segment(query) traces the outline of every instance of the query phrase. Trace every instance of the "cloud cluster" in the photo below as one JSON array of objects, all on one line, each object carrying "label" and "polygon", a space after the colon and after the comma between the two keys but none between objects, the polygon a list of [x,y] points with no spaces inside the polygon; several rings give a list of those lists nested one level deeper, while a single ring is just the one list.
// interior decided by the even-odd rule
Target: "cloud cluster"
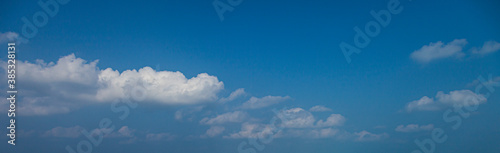
[{"label": "cloud cluster", "polygon": [[140,100],[146,102],[175,105],[185,105],[216,101],[218,99],[217,95],[224,87],[223,83],[214,76],[203,73],[191,78],[187,78],[181,72],[163,71],[156,71],[149,67],[145,67],[138,70],[126,70],[122,72],[109,68],[102,70],[97,67],[98,60],[88,62],[71,54],[59,59],[56,63],[52,62],[47,63],[41,60],[31,63],[26,61],[17,63],[18,85],[24,90],[19,96],[23,97],[25,102],[19,105],[19,110],[25,110],[23,115],[44,115],[56,113],[65,113],[76,107],[90,103],[101,102],[111,102],[123,99]]},{"label": "cloud cluster", "polygon": [[441,91],[436,94],[435,98],[432,98],[425,96],[417,100],[411,102],[406,105],[406,110],[409,112],[417,110],[420,111],[431,111],[440,110],[444,108],[457,105],[457,106],[472,105],[484,103],[487,99],[483,95],[475,93],[469,90],[455,90],[457,91],[452,91],[447,94]]},{"label": "cloud cluster", "polygon": [[[421,48],[411,53],[410,58],[420,63],[425,64],[435,60],[453,57],[458,58],[464,57],[466,54],[462,49],[469,43],[464,39],[456,39],[446,44],[440,41],[433,43],[428,44],[430,45],[425,45]],[[483,46],[478,48],[474,47],[469,50],[472,55],[479,55],[481,56],[495,52],[500,50],[500,43],[493,41],[488,41],[483,44]]]},{"label": "cloud cluster", "polygon": [[[324,120],[316,120],[313,114],[307,111],[302,108],[291,108],[289,109],[285,109],[275,114],[280,120],[278,125],[272,125],[276,123],[264,124],[260,123],[244,122],[241,127],[241,130],[238,131],[225,136],[223,138],[230,138],[234,139],[243,138],[256,138],[260,135],[266,135],[271,134],[275,137],[293,137],[316,138],[323,138],[332,137],[336,136],[340,129],[333,128],[335,127],[343,125],[346,119],[342,115],[338,114],[332,114]],[[282,128],[285,130],[278,130]],[[279,126],[280,128],[276,127]]]}]

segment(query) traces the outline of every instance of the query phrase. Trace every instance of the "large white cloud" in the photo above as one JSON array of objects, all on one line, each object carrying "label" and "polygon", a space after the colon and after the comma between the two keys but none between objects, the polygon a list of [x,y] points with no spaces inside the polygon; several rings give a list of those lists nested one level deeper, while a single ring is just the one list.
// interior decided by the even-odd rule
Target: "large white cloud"
[{"label": "large white cloud", "polygon": [[430,98],[426,96],[423,97],[418,100],[413,101],[407,104],[405,109],[409,112],[416,110],[425,111],[431,111],[443,109],[443,108],[452,106],[456,105],[460,106],[469,105],[480,104],[486,102],[487,99],[482,95],[481,94],[477,94],[469,90],[455,90],[457,91],[452,91],[447,94],[443,93],[445,92],[440,91],[436,94],[435,98]]},{"label": "large white cloud", "polygon": [[[103,70],[97,67],[98,60],[88,62],[72,54],[62,57],[55,63],[38,60],[34,63],[19,61],[16,66],[17,82],[20,99],[27,102],[20,103],[18,108],[20,115],[44,115],[58,113],[66,113],[73,109],[86,104],[98,102],[111,102],[123,99],[138,100],[155,103],[185,105],[216,101],[218,99],[217,94],[224,88],[224,84],[214,76],[203,73],[191,78],[186,78],[181,72],[163,71],[156,71],[149,67],[145,67],[138,70],[126,70],[122,72],[108,68]],[[4,72],[5,74],[7,69],[3,66]]]},{"label": "large white cloud", "polygon": [[195,77],[188,79],[180,72],[162,71],[158,72],[149,67],[147,67],[137,70],[128,70],[120,73],[109,68],[102,71],[99,75],[99,79],[98,84],[101,86],[97,92],[96,99],[100,101],[110,101],[121,98],[127,97],[129,93],[134,92],[134,87],[138,90],[144,89],[147,95],[144,100],[169,104],[192,104],[209,101],[214,101],[218,98],[216,94],[223,88],[223,83],[218,81],[217,77],[211,76],[205,73],[199,74]]},{"label": "large white cloud", "polygon": [[465,55],[462,51],[463,47],[468,43],[465,39],[456,39],[451,42],[447,44],[444,44],[444,43],[440,41],[433,43],[424,46],[418,50],[415,51],[409,56],[413,59],[421,63],[427,63],[433,60],[441,59],[451,57],[462,57]]}]

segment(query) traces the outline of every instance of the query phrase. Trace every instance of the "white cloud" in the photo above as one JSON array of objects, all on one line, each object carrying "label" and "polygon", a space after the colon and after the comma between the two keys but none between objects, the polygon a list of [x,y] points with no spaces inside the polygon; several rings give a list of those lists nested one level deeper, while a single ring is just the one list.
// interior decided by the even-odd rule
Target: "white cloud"
[{"label": "white cloud", "polygon": [[235,100],[237,98],[246,94],[243,88],[240,88],[232,92],[229,96],[225,98],[221,98],[219,101],[223,103]]},{"label": "white cloud", "polygon": [[465,55],[462,51],[463,47],[468,43],[465,39],[456,39],[451,42],[445,45],[443,42],[439,41],[435,43],[431,43],[428,45],[423,46],[423,47],[418,50],[414,51],[410,56],[412,59],[417,61],[421,63],[429,63],[430,61],[451,57],[455,57],[459,58],[464,56]]},{"label": "white cloud", "polygon": [[354,135],[356,136],[355,141],[372,141],[379,140],[389,137],[389,135],[385,133],[379,134],[374,134],[364,130],[360,132],[355,132]]},{"label": "white cloud", "polygon": [[230,122],[234,123],[241,122],[245,121],[248,117],[248,114],[245,112],[240,111],[236,111],[234,112],[225,113],[223,114],[215,116],[217,117],[211,118],[203,118],[200,122],[200,124],[206,124],[210,125],[215,124],[221,124]]},{"label": "white cloud", "polygon": [[473,54],[476,54],[483,55],[495,52],[499,50],[500,50],[500,43],[499,43],[495,41],[488,41],[484,43],[483,46],[478,49],[479,48],[473,48],[471,49]]},{"label": "white cloud", "polygon": [[[163,71],[156,71],[149,67],[145,67],[138,70],[126,70],[121,73],[110,68],[102,70],[97,67],[98,60],[90,62],[77,57],[73,54],[62,57],[55,63],[51,62],[47,63],[39,59],[35,63],[25,62],[21,62],[16,63],[18,80],[18,87],[24,89],[22,93],[18,94],[25,102],[19,104],[19,110],[25,110],[23,115],[44,115],[62,113],[66,113],[71,110],[93,102],[111,102],[124,99],[165,104],[174,104],[185,105],[196,104],[215,101],[218,99],[217,95],[224,87],[223,83],[214,76],[203,73],[188,79],[181,72]],[[6,67],[3,67],[3,73],[6,73]]]},{"label": "white cloud", "polygon": [[457,91],[452,91],[448,94],[443,93],[445,92],[439,91],[435,97],[436,98],[430,98],[426,96],[425,96],[418,100],[413,101],[407,104],[406,109],[409,112],[416,110],[425,111],[431,111],[443,109],[443,108],[456,105],[462,106],[467,105],[480,104],[486,102],[487,99],[482,95],[481,94],[477,94],[469,90],[455,90]]},{"label": "white cloud", "polygon": [[207,130],[205,134],[201,136],[202,138],[205,137],[214,137],[221,134],[225,129],[224,127],[220,126],[213,126]]},{"label": "white cloud", "polygon": [[80,136],[81,135],[81,131],[85,129],[79,126],[75,126],[73,127],[67,127],[69,128],[61,127],[56,127],[43,133],[42,136],[47,137],[52,137],[69,138],[76,138]]},{"label": "white cloud", "polygon": [[241,108],[244,109],[256,109],[265,107],[279,103],[286,100],[290,99],[289,95],[284,97],[280,96],[266,96],[261,98],[251,97],[249,100],[242,104]]},{"label": "white cloud", "polygon": [[327,121],[320,120],[315,124],[319,127],[339,126],[344,124],[342,123],[344,123],[346,119],[342,115],[338,114],[332,114],[325,120]]},{"label": "white cloud", "polygon": [[428,131],[433,129],[434,127],[434,125],[433,124],[423,125],[414,124],[410,124],[408,125],[400,125],[396,127],[395,131],[400,132],[404,132],[406,133],[411,132]]},{"label": "white cloud", "polygon": [[333,110],[324,106],[318,105],[316,106],[314,106],[308,110],[311,112],[322,112],[331,111]]},{"label": "white cloud", "polygon": [[14,32],[6,32],[4,33],[0,33],[0,44],[3,44],[4,43],[16,41],[19,36],[20,35]]}]

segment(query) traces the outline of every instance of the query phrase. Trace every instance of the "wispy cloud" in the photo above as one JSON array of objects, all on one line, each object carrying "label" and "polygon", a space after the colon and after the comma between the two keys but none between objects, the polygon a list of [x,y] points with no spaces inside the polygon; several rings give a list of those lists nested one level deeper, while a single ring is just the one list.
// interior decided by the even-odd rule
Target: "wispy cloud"
[{"label": "wispy cloud", "polygon": [[240,97],[246,94],[243,88],[240,88],[236,90],[231,93],[228,97],[223,98],[222,97],[219,101],[223,103],[235,100],[236,99],[239,97]]},{"label": "wispy cloud", "polygon": [[52,137],[69,138],[76,138],[80,136],[81,135],[81,131],[85,128],[83,128],[79,126],[75,126],[73,127],[56,127],[47,131],[42,134],[42,136],[47,137]]},{"label": "wispy cloud", "polygon": [[284,97],[280,96],[264,96],[266,97],[259,98],[255,97],[251,97],[249,100],[242,104],[241,108],[244,109],[256,109],[270,106],[276,104],[277,104],[283,101],[290,99],[289,95]]},{"label": "wispy cloud", "polygon": [[431,111],[440,110],[446,107],[449,107],[455,105],[459,105],[463,106],[465,105],[480,104],[486,102],[486,98],[482,95],[481,94],[477,94],[469,90],[456,90],[450,92],[447,94],[443,93],[445,92],[440,91],[436,94],[435,98],[431,98],[426,96],[423,97],[418,100],[413,101],[407,104],[406,109],[409,112],[416,110],[423,111]]},{"label": "wispy cloud", "polygon": [[423,125],[414,124],[411,124],[407,125],[400,125],[396,127],[395,131],[400,132],[408,133],[411,132],[428,131],[433,129],[434,127],[434,125],[433,124]]},{"label": "wispy cloud", "polygon": [[209,117],[203,118],[200,122],[200,124],[210,124],[208,125],[215,124],[232,123],[243,122],[248,118],[248,114],[246,112],[238,111],[233,111],[235,112],[230,112],[222,114],[212,118],[207,118]]},{"label": "wispy cloud", "polygon": [[313,106],[313,107],[309,109],[309,111],[314,112],[324,112],[331,111],[333,110],[324,106],[318,105],[317,106]]},{"label": "wispy cloud", "polygon": [[488,41],[484,43],[482,47],[478,48],[472,48],[471,51],[474,55],[475,54],[483,55],[495,52],[500,50],[500,43],[499,43],[495,41]]}]

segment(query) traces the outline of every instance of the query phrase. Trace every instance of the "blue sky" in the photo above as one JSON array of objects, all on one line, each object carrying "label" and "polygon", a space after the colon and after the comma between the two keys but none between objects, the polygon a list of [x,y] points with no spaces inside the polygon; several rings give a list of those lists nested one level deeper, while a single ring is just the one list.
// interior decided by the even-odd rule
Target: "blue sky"
[{"label": "blue sky", "polygon": [[[391,16],[391,21],[370,39],[370,43],[347,61],[339,45],[344,42],[356,47],[354,40],[357,34],[353,28],[358,27],[366,32],[365,25],[376,20],[370,13],[388,10],[388,5],[395,1],[368,1],[356,0],[347,2],[325,1],[244,1],[233,6],[224,0],[219,1],[234,10],[225,12],[221,21],[212,1],[95,1],[70,1],[66,4],[53,0],[59,10],[43,26],[37,27],[37,33],[29,39],[23,32],[23,16],[33,23],[33,15],[45,10],[35,2],[7,1],[0,7],[0,43],[17,42],[17,68],[19,97],[17,123],[18,138],[16,146],[0,143],[1,149],[13,152],[67,152],[66,145],[76,150],[79,143],[88,139],[80,132],[84,130],[104,135],[102,143],[92,146],[92,152],[243,152],[253,149],[257,152],[400,152],[425,151],[414,142],[430,139],[440,128],[447,137],[445,142],[435,144],[435,152],[499,152],[500,134],[499,110],[500,52],[500,18],[498,10],[499,2],[491,0],[469,1],[399,1],[400,12]],[[247,145],[238,151],[239,145],[255,138],[264,148]],[[99,123],[107,118],[113,122],[114,129],[100,128]],[[273,118],[285,116],[289,120],[280,120],[278,128],[271,128]],[[270,135],[273,139],[267,143],[258,138],[259,134]],[[468,98],[477,104],[477,109],[467,110]],[[8,110],[7,100],[3,100],[0,106],[2,114]],[[454,111],[454,105],[469,115],[464,117]],[[8,116],[1,115],[1,124],[7,126]],[[130,110],[129,114],[120,119],[124,112],[120,108]],[[4,65],[8,54],[3,54],[1,60]],[[451,128],[458,123],[457,118],[463,122],[455,129]],[[486,84],[496,90],[486,90]],[[474,91],[479,87],[485,87],[479,92]],[[454,113],[445,115],[449,109]]]}]

